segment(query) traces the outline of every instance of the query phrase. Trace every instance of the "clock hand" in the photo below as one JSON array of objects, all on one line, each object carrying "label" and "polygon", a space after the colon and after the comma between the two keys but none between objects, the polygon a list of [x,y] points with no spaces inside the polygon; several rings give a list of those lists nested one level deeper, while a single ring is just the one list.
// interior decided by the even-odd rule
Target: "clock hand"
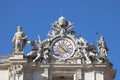
[{"label": "clock hand", "polygon": [[60,46],[61,49],[66,52],[66,49],[62,46]]}]

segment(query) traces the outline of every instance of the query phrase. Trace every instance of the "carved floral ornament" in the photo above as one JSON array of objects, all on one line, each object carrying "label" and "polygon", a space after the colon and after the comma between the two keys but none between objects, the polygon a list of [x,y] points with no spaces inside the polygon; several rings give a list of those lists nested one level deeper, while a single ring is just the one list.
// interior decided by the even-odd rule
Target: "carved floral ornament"
[{"label": "carved floral ornament", "polygon": [[[57,62],[62,61],[66,62],[65,61],[69,63],[69,62],[84,63],[88,64],[95,63],[101,63],[108,62],[107,56],[108,52],[108,50],[105,40],[104,42],[104,37],[100,37],[100,39],[99,39],[96,47],[93,43],[88,43],[82,36],[78,38],[77,37],[76,33],[73,29],[73,24],[69,21],[66,20],[63,16],[61,17],[51,25],[52,29],[52,30],[48,32],[48,39],[47,37],[44,41],[39,35],[38,37],[38,41],[25,41],[27,40],[27,36],[24,34],[23,36],[23,31],[15,35],[19,38],[19,40],[13,39],[14,43],[14,47],[18,46],[16,47],[18,48],[17,51],[19,52],[24,50],[24,45],[26,44],[30,44],[28,45],[33,46],[33,48],[27,55],[28,60],[34,62],[43,62],[47,63],[50,58],[51,57],[55,59],[56,61]],[[22,48],[20,51],[19,48]]]}]

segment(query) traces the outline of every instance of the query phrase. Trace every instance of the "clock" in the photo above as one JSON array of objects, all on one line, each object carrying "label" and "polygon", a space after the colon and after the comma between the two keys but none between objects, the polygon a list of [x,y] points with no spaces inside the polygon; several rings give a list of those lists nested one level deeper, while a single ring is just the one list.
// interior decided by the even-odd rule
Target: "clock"
[{"label": "clock", "polygon": [[66,59],[70,57],[71,57],[74,52],[74,44],[72,40],[68,38],[58,38],[54,40],[52,46],[52,52],[54,57],[57,58],[62,59]]}]

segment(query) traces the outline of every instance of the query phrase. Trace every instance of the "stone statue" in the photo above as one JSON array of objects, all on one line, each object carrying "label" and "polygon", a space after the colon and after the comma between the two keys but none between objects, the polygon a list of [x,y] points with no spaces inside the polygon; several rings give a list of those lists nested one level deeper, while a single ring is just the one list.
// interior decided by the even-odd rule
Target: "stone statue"
[{"label": "stone statue", "polygon": [[32,58],[32,61],[35,62],[39,61],[42,62],[42,57],[43,49],[41,47],[43,43],[42,44],[42,40],[41,36],[38,35],[38,44],[37,41],[28,41],[27,43],[32,46],[33,46],[32,52],[31,50],[27,55],[28,58]]},{"label": "stone statue", "polygon": [[[56,21],[52,24],[52,27],[55,30],[51,32],[54,32],[54,33],[51,34],[52,35],[56,34],[57,35],[63,36],[69,33],[72,33],[73,34],[73,31],[72,32],[69,32],[72,28],[73,26],[72,23],[69,22],[65,19],[65,17],[62,16],[58,19],[58,21]],[[49,35],[50,35],[50,32]],[[55,32],[55,31],[57,31]]]},{"label": "stone statue", "polygon": [[43,56],[46,61],[49,57],[50,52],[51,48],[50,46],[51,44],[51,39],[49,38],[47,39],[45,39],[44,42],[44,46],[42,47],[43,51],[44,49]]},{"label": "stone statue", "polygon": [[96,61],[97,63],[98,61],[98,63],[102,61],[98,58],[97,53],[98,53],[95,45],[92,43],[89,45],[88,42],[83,39],[82,36],[80,38],[76,40],[77,46],[80,50],[79,52],[78,50],[76,51],[80,54],[81,52],[82,58],[81,56],[82,62],[83,64],[84,62],[88,64],[90,64]]},{"label": "stone statue", "polygon": [[84,40],[82,36],[80,37],[78,37],[80,38],[76,40],[78,47],[87,47],[88,46],[88,42]]},{"label": "stone statue", "polygon": [[89,45],[87,41],[84,40],[82,36],[80,37],[78,37],[80,38],[76,40],[77,46],[80,50],[80,52],[82,56],[81,58],[82,62],[83,63],[87,63],[88,64],[92,63],[89,57],[89,52],[85,49],[87,49]]},{"label": "stone statue", "polygon": [[98,57],[98,54],[96,46],[92,43],[90,43],[92,44],[87,47],[89,48],[86,48],[87,52],[89,53],[88,56],[92,63],[96,61],[97,62],[99,63],[102,62]]},{"label": "stone statue", "polygon": [[48,57],[47,53],[48,54],[49,53],[48,48],[49,43],[48,45],[49,40],[42,41],[41,37],[39,35],[38,37],[39,41],[38,39],[39,43],[38,43],[34,41],[28,41],[27,43],[32,46],[33,46],[32,52],[31,50],[27,55],[28,59],[30,59],[34,62],[39,62],[37,61],[42,62],[44,58],[46,60]]},{"label": "stone statue", "polygon": [[100,56],[100,58],[106,59],[107,58],[108,48],[105,41],[104,42],[104,37],[102,35],[99,40],[97,46],[98,44],[98,52]]},{"label": "stone statue", "polygon": [[32,46],[33,46],[32,52],[31,50],[27,55],[28,58],[31,58],[32,61],[35,62],[41,57],[41,55],[39,51],[39,47],[37,43],[34,41],[28,41],[27,43]]},{"label": "stone statue", "polygon": [[13,47],[15,52],[23,51],[26,43],[27,41],[27,37],[22,30],[22,27],[20,26],[18,26],[17,29],[18,30],[14,35],[12,42],[13,42]]}]

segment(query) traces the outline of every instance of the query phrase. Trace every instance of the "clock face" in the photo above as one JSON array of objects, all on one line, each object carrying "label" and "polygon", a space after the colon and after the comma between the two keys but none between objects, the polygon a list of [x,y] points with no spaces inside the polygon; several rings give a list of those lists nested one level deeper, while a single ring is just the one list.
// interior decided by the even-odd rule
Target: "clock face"
[{"label": "clock face", "polygon": [[72,42],[68,39],[59,39],[55,41],[52,47],[53,53],[56,58],[63,58],[63,59],[67,58],[71,56],[74,50],[74,47]]}]

